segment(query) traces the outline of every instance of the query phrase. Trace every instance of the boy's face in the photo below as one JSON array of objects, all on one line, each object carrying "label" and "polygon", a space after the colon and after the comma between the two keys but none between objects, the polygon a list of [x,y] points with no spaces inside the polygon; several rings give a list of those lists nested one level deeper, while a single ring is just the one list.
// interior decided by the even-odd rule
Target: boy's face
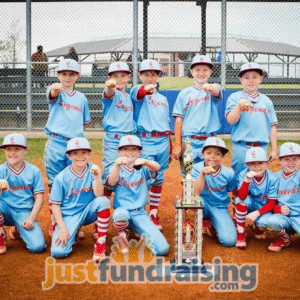
[{"label": "boy's face", "polygon": [[249,169],[250,171],[254,171],[256,172],[256,176],[254,177],[262,177],[264,175],[265,171],[266,170],[268,166],[268,162],[249,162],[251,163],[246,163],[246,165]]},{"label": "boy's face", "polygon": [[24,160],[27,153],[28,153],[29,149],[24,147],[18,146],[9,146],[4,148],[5,157],[8,162],[14,167],[16,167],[21,166]]},{"label": "boy's face", "polygon": [[128,82],[130,78],[130,74],[129,74],[126,72],[114,72],[107,77],[110,79],[114,79],[116,82],[116,88],[119,90],[124,91]]},{"label": "boy's face", "polygon": [[285,173],[291,173],[298,169],[299,167],[300,160],[300,156],[287,156],[280,158],[280,162],[282,166]]},{"label": "boy's face", "polygon": [[57,75],[58,78],[63,87],[68,90],[72,90],[74,85],[76,81],[80,76],[80,74],[76,72],[72,71],[60,71],[62,72],[58,72]]},{"label": "boy's face", "polygon": [[77,150],[74,150],[68,153],[67,156],[72,162],[72,165],[73,167],[83,169],[86,165],[90,156],[90,151],[88,150],[81,149]]},{"label": "boy's face", "polygon": [[156,71],[151,70],[140,72],[138,75],[141,80],[143,85],[148,85],[152,84],[155,85],[159,78],[159,74]]},{"label": "boy's face", "polygon": [[141,151],[138,147],[134,146],[125,146],[118,150],[119,157],[125,157],[127,158],[129,163],[128,165],[131,167],[133,166],[136,159],[140,156],[141,152]]},{"label": "boy's face", "polygon": [[212,70],[208,65],[202,64],[194,66],[191,70],[190,70],[193,77],[196,85],[200,85],[201,86],[207,82],[212,72]]},{"label": "boy's face", "polygon": [[246,71],[239,79],[245,90],[246,91],[251,94],[255,94],[258,90],[260,84],[263,78],[258,72],[254,71]]},{"label": "boy's face", "polygon": [[204,159],[206,167],[207,166],[213,167],[217,171],[219,167],[223,158],[223,154],[220,148],[216,147],[208,147],[206,148],[205,148],[202,154],[202,155]]}]

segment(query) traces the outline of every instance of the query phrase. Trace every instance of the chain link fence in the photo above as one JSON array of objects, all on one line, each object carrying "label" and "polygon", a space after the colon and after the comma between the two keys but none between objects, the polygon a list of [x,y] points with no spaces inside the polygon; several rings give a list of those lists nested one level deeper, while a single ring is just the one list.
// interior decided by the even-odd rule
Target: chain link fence
[{"label": "chain link fence", "polygon": [[[89,101],[92,120],[88,130],[102,130],[102,107],[101,96],[106,78],[109,64],[115,60],[127,61],[133,68],[133,22],[134,16],[133,1],[63,2],[31,2],[31,54],[35,53],[39,45],[43,46],[43,53],[47,54],[48,62],[31,63],[31,84],[28,80],[26,57],[26,2],[0,2],[0,130],[28,129],[28,118],[31,117],[31,128],[43,130],[48,119],[48,107],[45,96],[46,88],[57,80],[55,73],[58,62],[64,57],[70,55],[79,61],[81,73],[75,87],[86,95]],[[226,2],[226,89],[232,90],[241,89],[238,78],[239,67],[248,60],[260,63],[266,72],[260,91],[270,97],[274,104],[279,122],[278,130],[299,130],[300,114],[300,91],[299,87],[300,63],[300,36],[296,34],[299,27],[300,3],[290,2]],[[138,1],[138,46],[137,61],[147,58],[159,60],[162,67],[162,75],[159,81],[159,90],[181,90],[193,83],[189,70],[190,63],[194,56],[203,53],[209,55],[214,63],[214,68],[210,81],[221,83],[221,33],[222,3],[213,1]]]}]

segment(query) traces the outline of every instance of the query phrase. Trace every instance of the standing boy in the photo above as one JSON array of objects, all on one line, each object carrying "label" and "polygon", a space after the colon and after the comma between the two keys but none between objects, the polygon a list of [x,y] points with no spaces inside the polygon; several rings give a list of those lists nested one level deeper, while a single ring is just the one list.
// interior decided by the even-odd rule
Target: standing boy
[{"label": "standing boy", "polygon": [[106,237],[109,224],[110,208],[109,200],[105,197],[101,197],[103,194],[103,188],[101,180],[101,171],[99,167],[88,162],[91,150],[89,142],[84,138],[73,138],[68,142],[66,153],[68,157],[72,162],[72,165],[67,167],[55,178],[50,197],[54,217],[57,223],[52,239],[51,254],[54,257],[65,257],[69,255],[73,246],[77,232],[81,226],[87,225],[97,221],[97,226],[98,238],[94,247],[94,251],[93,260],[97,262],[103,260],[106,256]]},{"label": "standing boy", "polygon": [[170,135],[171,133],[169,123],[169,105],[166,97],[157,92],[155,85],[159,78],[161,68],[158,62],[154,60],[145,60],[140,64],[139,71],[139,77],[142,81],[142,85],[138,85],[132,88],[131,92],[131,96],[134,106],[134,118],[137,124],[137,134],[140,139],[143,149],[141,157],[150,160],[154,160],[159,163],[160,167],[157,178],[150,190],[150,208],[149,215],[154,224],[161,230],[162,228],[158,215],[158,211],[162,190],[162,185],[165,179],[164,177],[164,173],[168,168],[170,156]]},{"label": "standing boy", "polygon": [[[66,151],[68,141],[75,137],[83,137],[84,126],[91,121],[88,102],[85,96],[80,92],[73,89],[76,81],[80,76],[78,63],[72,59],[63,59],[58,66],[56,75],[61,83],[55,83],[47,89],[46,95],[50,113],[45,129],[46,132],[49,136],[44,152],[44,164],[48,180],[48,184],[50,192],[55,176],[67,166],[71,164],[71,162],[66,155],[65,151]],[[51,223],[49,231],[51,237],[56,223],[53,218],[50,205]]]},{"label": "standing boy", "polygon": [[193,86],[186,88],[180,92],[176,100],[173,111],[173,115],[175,118],[175,145],[173,153],[173,157],[180,160],[182,174],[185,175],[185,170],[182,159],[182,154],[184,151],[184,143],[187,137],[191,140],[192,153],[195,164],[203,160],[201,155],[203,144],[207,138],[215,135],[220,128],[220,125],[217,108],[218,102],[222,99],[222,95],[220,86],[216,84],[207,84],[208,80],[212,72],[213,65],[209,57],[202,55],[194,57],[190,69],[194,82]]},{"label": "standing boy", "polygon": [[30,252],[40,252],[44,250],[46,246],[42,231],[36,219],[42,207],[44,199],[44,187],[40,170],[36,167],[24,161],[25,157],[29,150],[27,146],[27,142],[24,136],[20,134],[13,133],[8,135],[4,138],[3,143],[0,148],[4,150],[6,162],[0,166],[0,254],[6,253],[6,245],[5,241],[6,235],[3,225],[11,226],[10,235],[12,239],[22,238]]},{"label": "standing boy", "polygon": [[148,189],[155,181],[160,166],[156,161],[139,158],[142,148],[139,138],[133,135],[122,136],[119,144],[118,153],[120,157],[116,159],[115,163],[107,180],[108,184],[113,187],[115,194],[113,204],[114,209],[113,218],[113,224],[117,232],[119,240],[125,243],[120,242],[123,248],[122,250],[125,254],[127,252],[126,245],[126,229],[129,228],[141,235],[146,235],[146,242],[155,255],[166,255],[169,249],[169,246],[165,238],[155,224],[152,222],[144,208],[148,201]]},{"label": "standing boy", "polygon": [[278,203],[274,209],[274,213],[267,221],[266,228],[276,233],[276,239],[269,245],[268,250],[272,252],[276,252],[287,246],[291,243],[290,235],[296,233],[300,236],[300,173],[299,169],[300,159],[300,147],[297,143],[289,142],[282,144],[279,150],[279,157],[283,170],[276,174],[279,180],[278,189]]}]

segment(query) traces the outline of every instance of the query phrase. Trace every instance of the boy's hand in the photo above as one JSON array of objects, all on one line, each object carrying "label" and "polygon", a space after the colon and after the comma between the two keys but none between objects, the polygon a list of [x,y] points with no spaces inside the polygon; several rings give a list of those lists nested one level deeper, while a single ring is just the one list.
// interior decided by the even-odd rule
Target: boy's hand
[{"label": "boy's hand", "polygon": [[175,146],[173,150],[173,158],[177,160],[179,160],[181,153],[182,150],[181,145],[175,145]]},{"label": "boy's hand", "polygon": [[2,190],[7,191],[9,190],[9,185],[7,181],[8,180],[2,179],[0,181],[0,189],[2,193]]},{"label": "boy's hand", "polygon": [[249,213],[246,217],[246,219],[248,219],[252,225],[260,215],[260,214],[257,210],[256,211]]},{"label": "boy's hand", "polygon": [[61,83],[55,83],[53,84],[52,85],[52,90],[55,95],[53,96],[55,96],[59,95],[62,91],[62,89],[63,87]]},{"label": "boy's hand", "polygon": [[101,175],[101,170],[98,165],[93,164],[90,170],[90,171],[94,176],[98,176]]},{"label": "boy's hand", "polygon": [[276,160],[277,158],[277,152],[275,151],[270,151],[269,156],[269,160],[270,162]]},{"label": "boy's hand", "polygon": [[249,101],[245,99],[241,99],[238,103],[238,104],[240,107],[241,111],[249,111],[252,107],[253,109],[253,105]]},{"label": "boy's hand", "polygon": [[138,160],[137,158],[134,164],[134,165],[139,166],[137,165],[141,165],[141,166],[146,164],[146,160],[142,158],[138,158]]},{"label": "boy's hand", "polygon": [[116,88],[116,80],[114,79],[110,79],[105,82],[105,86],[108,88]]},{"label": "boy's hand", "polygon": [[208,175],[215,173],[217,171],[215,169],[209,166],[208,166],[204,168],[203,168],[201,172],[203,173],[201,174]]},{"label": "boy's hand", "polygon": [[144,86],[145,91],[146,91],[151,94],[153,94],[155,90],[155,85],[151,84]]},{"label": "boy's hand", "polygon": [[214,85],[212,84],[205,83],[203,86],[203,91],[206,92],[212,92],[214,87]]},{"label": "boy's hand", "polygon": [[55,241],[56,245],[59,246],[60,242],[62,247],[67,246],[67,242],[70,237],[70,235],[66,227],[65,226],[61,228],[58,236],[56,240]]},{"label": "boy's hand", "polygon": [[128,164],[128,159],[125,157],[120,157],[118,158],[117,158],[115,162],[117,166],[118,165],[124,165]]},{"label": "boy's hand", "polygon": [[254,171],[250,171],[246,173],[246,178],[248,179],[252,178],[256,176],[256,172]]},{"label": "boy's hand", "polygon": [[24,222],[23,220],[22,227],[28,230],[33,229],[34,227],[34,221],[28,218],[28,220],[27,218]]},{"label": "boy's hand", "polygon": [[286,216],[289,215],[290,211],[289,207],[285,205],[281,206],[281,213]]}]

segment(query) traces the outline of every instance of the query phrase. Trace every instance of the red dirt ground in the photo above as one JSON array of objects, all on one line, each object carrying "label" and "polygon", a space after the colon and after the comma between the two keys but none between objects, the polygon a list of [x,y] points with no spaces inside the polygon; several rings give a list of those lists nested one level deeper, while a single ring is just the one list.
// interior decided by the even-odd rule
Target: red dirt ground
[{"label": "red dirt ground", "polygon": [[[45,259],[50,256],[50,239],[47,233],[49,221],[49,214],[47,202],[48,196],[47,194],[43,208],[38,218],[46,239],[48,247],[43,253],[35,254],[28,252],[22,240],[7,240],[8,252],[0,257],[0,299],[141,299],[220,299],[234,299],[238,298],[249,299],[274,299],[299,298],[300,294],[299,282],[300,278],[299,268],[300,254],[300,244],[298,236],[292,236],[292,245],[277,254],[268,252],[267,247],[272,239],[270,234],[266,240],[255,240],[252,232],[249,230],[247,247],[245,251],[234,248],[226,248],[221,246],[216,237],[210,237],[204,236],[203,247],[203,257],[206,262],[211,262],[214,257],[219,256],[224,263],[234,263],[240,266],[247,263],[259,263],[258,283],[257,288],[251,292],[226,292],[218,293],[209,291],[209,284],[180,284],[176,283],[170,284],[94,284],[86,283],[77,285],[73,284],[57,284],[50,290],[42,291],[42,283],[45,279]],[[170,245],[170,251],[166,257],[166,261],[172,260],[174,253],[174,206],[173,202],[177,194],[181,193],[181,179],[178,161],[173,161],[166,173],[166,181],[163,188],[162,202],[160,208],[160,216],[163,226],[163,231]],[[84,227],[85,239],[73,247],[73,251],[68,258],[56,261],[62,263],[84,263],[92,258],[94,241],[91,236],[92,230],[92,225]],[[110,247],[112,238],[115,234],[111,225],[108,236],[108,247]],[[271,168],[274,172],[279,169],[279,162],[271,163]],[[100,156],[95,156],[90,160],[100,164]],[[229,156],[223,164],[229,166]]]}]

